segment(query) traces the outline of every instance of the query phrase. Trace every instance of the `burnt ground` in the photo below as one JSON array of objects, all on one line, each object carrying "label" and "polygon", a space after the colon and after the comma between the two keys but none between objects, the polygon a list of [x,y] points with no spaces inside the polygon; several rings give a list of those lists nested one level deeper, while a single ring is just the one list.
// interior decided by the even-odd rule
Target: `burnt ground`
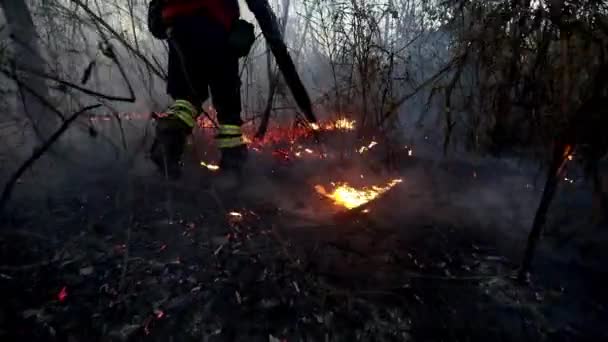
[{"label": "burnt ground", "polygon": [[588,190],[585,185],[565,185],[553,209],[530,283],[521,285],[513,279],[539,191],[514,171],[498,167],[461,162],[439,163],[421,158],[403,158],[408,160],[389,176],[378,171],[375,178],[403,177],[405,182],[369,205],[369,213],[345,212],[312,192],[312,184],[326,176],[352,174],[352,170],[335,165],[321,170],[316,163],[300,167],[290,163],[257,163],[240,192],[222,193],[214,187],[213,175],[190,164],[183,180],[169,184],[145,167],[134,170],[109,169],[65,178],[51,195],[39,196],[35,190],[41,179],[24,179],[9,208],[3,215],[0,236],[0,341],[466,341],[551,341],[600,340],[608,337],[605,286],[606,232],[588,223]]}]

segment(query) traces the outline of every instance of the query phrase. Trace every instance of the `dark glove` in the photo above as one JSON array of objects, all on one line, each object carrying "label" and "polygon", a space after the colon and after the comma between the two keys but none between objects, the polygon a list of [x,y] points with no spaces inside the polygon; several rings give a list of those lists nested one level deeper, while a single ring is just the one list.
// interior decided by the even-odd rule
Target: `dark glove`
[{"label": "dark glove", "polygon": [[149,2],[148,13],[148,28],[154,37],[158,39],[167,39],[167,28],[163,20],[162,16],[163,4],[163,0],[153,0]]},{"label": "dark glove", "polygon": [[229,35],[229,43],[230,47],[237,57],[244,57],[248,54],[256,39],[254,29],[254,25],[242,19],[238,19],[233,23],[231,31]]}]

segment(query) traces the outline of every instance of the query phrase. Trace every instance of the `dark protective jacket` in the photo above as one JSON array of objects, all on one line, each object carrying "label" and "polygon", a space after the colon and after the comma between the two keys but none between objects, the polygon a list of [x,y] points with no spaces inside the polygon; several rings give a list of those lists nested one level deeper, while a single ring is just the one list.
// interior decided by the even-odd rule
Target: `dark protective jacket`
[{"label": "dark protective jacket", "polygon": [[163,20],[169,27],[175,18],[199,13],[204,15],[213,20],[215,20],[222,24],[228,31],[234,22],[240,17],[238,0],[164,0],[162,11]]}]

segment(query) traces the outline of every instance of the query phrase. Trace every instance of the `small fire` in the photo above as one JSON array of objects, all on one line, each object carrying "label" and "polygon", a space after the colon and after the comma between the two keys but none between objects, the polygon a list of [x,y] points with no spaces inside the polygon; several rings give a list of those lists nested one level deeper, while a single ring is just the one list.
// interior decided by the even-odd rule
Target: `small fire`
[{"label": "small fire", "polygon": [[330,130],[334,129],[339,130],[355,130],[356,120],[352,120],[347,118],[341,118],[330,124],[326,125],[325,129]]},{"label": "small fire", "polygon": [[233,212],[229,212],[228,215],[235,218],[242,218],[243,215],[242,214],[238,212],[232,211]]},{"label": "small fire", "polygon": [[220,167],[218,165],[205,163],[206,162],[202,161],[201,160],[200,165],[206,168],[211,171],[219,171]]},{"label": "small fire", "polygon": [[363,153],[368,151],[378,144],[376,141],[372,141],[366,146],[362,146],[356,151],[360,154],[364,154]]},{"label": "small fire", "polygon": [[335,204],[340,205],[349,209],[354,209],[375,199],[379,196],[388,191],[398,184],[402,182],[402,179],[395,179],[390,181],[385,187],[373,186],[371,188],[365,187],[358,189],[353,187],[346,183],[337,184],[334,190],[329,194],[324,187],[320,185],[315,185],[315,190],[322,195],[333,200]]}]

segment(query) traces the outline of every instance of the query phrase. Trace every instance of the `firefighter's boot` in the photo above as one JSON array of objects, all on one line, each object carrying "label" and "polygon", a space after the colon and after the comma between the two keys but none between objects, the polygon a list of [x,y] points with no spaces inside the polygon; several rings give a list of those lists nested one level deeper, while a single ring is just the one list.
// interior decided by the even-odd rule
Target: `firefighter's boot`
[{"label": "firefighter's boot", "polygon": [[243,137],[240,125],[231,125],[221,124],[216,137],[216,141],[221,153],[220,170],[241,171],[247,158],[247,147]]},{"label": "firefighter's boot", "polygon": [[236,147],[226,148],[221,149],[220,170],[231,170],[236,172],[241,173],[248,156],[248,150],[246,145],[241,145]]},{"label": "firefighter's boot", "polygon": [[188,101],[178,100],[168,109],[166,114],[162,114],[156,118],[156,135],[150,153],[151,159],[161,174],[172,179],[176,179],[180,177],[181,173],[181,159],[186,141],[187,137],[190,133],[194,124],[195,111],[193,106]]},{"label": "firefighter's boot", "polygon": [[221,152],[220,167],[220,173],[217,178],[216,183],[221,190],[229,190],[238,187],[241,183],[243,179],[243,169],[247,160],[248,153],[247,146],[242,135],[240,126],[234,125],[220,125],[219,131],[216,140]]}]

